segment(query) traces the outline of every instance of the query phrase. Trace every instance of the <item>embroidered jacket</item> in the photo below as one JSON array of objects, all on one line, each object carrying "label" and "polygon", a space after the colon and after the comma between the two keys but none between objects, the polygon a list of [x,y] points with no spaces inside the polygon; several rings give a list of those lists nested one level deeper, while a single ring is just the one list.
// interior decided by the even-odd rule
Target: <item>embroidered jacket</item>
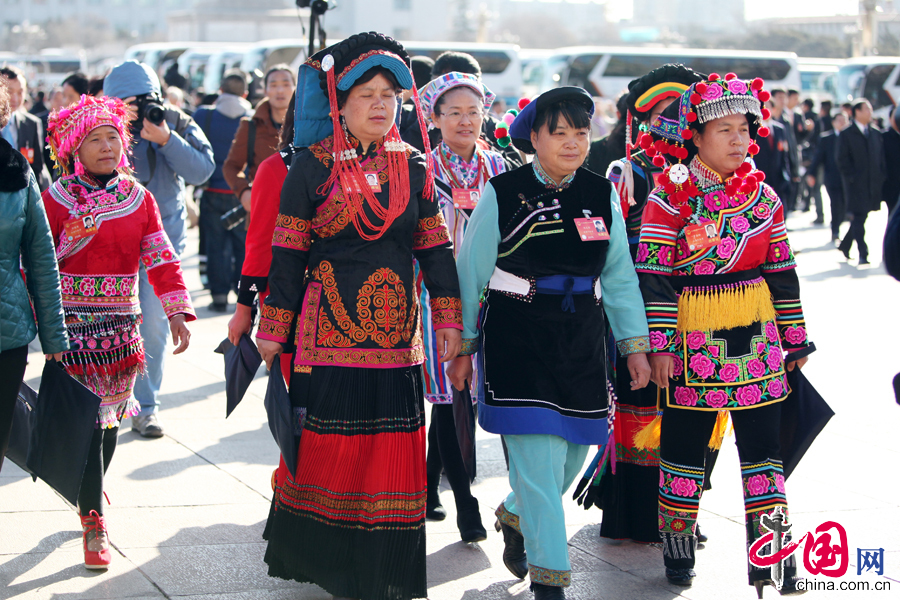
[{"label": "embroidered jacket", "polygon": [[[641,284],[650,331],[652,351],[674,355],[676,384],[669,405],[706,410],[745,408],[782,400],[787,394],[783,352],[808,354],[814,347],[809,343],[799,295],[799,285],[794,257],[787,237],[782,203],[770,186],[758,183],[755,192],[728,197],[720,176],[695,157],[689,166],[691,177],[701,193],[688,201],[692,216],[684,218],[661,187],[654,189],[645,208],[635,263]],[[721,241],[715,246],[691,250],[684,229],[696,223],[713,224]]]},{"label": "embroidered jacket", "polygon": [[[51,230],[56,244],[64,306],[67,318],[76,313],[86,320],[108,315],[141,315],[137,286],[139,266],[144,264],[149,280],[169,317],[182,313],[189,321],[195,319],[189,293],[184,283],[179,260],[162,226],[159,210],[154,198],[146,189],[131,178],[118,176],[109,181],[105,188],[90,183],[88,177],[67,176],[56,181],[43,195]],[[95,234],[79,239],[69,239],[65,229],[66,221],[91,217],[97,229]]]},{"label": "embroidered jacket", "polygon": [[[455,265],[448,230],[436,201],[422,197],[426,169],[424,157],[407,144],[405,151],[409,166],[410,198],[407,207],[380,238],[369,242],[360,236],[353,222],[354,204],[338,183],[324,197],[317,191],[329,177],[333,163],[331,136],[296,155],[284,184],[281,205],[274,233],[268,297],[262,307],[258,338],[287,343],[296,316],[295,370],[305,372],[315,365],[373,368],[390,368],[420,364],[424,361],[421,321],[412,262],[417,258],[431,294],[432,321],[435,329],[450,327],[461,329],[461,311]],[[380,140],[365,155],[357,142],[357,152],[363,172],[376,174],[380,190],[374,194],[383,208],[389,205],[388,154]],[[367,218],[375,225],[383,223],[366,203],[364,210]]]}]

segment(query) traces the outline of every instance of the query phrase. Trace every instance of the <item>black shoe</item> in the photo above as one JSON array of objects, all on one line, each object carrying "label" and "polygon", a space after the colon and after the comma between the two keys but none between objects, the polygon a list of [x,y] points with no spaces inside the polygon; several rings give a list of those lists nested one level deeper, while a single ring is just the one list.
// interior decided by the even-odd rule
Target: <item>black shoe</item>
[{"label": "black shoe", "polygon": [[565,593],[563,587],[546,585],[532,582],[531,589],[533,591],[535,600],[565,600]]},{"label": "black shoe", "polygon": [[224,313],[228,311],[228,307],[227,303],[217,302],[212,302],[208,307],[209,311],[220,313]]},{"label": "black shoe", "polygon": [[[781,589],[777,590],[781,596],[790,596],[801,595],[807,592],[805,589],[798,589],[797,584],[801,578],[794,576],[792,577],[786,577],[783,581]],[[765,579],[754,581],[753,584],[756,589],[759,600],[763,598],[763,591],[766,586],[774,586],[774,582],[770,579]]]},{"label": "black shoe", "polygon": [[850,247],[848,246],[844,246],[842,243],[838,248],[842,253],[848,261],[850,258]]},{"label": "black shoe", "polygon": [[818,217],[813,222],[814,225],[823,225],[824,223],[824,218]]},{"label": "black shoe", "polygon": [[694,570],[689,568],[675,569],[666,568],[665,573],[667,580],[672,584],[685,587],[689,587],[692,585],[692,581],[696,574]]},{"label": "black shoe", "polygon": [[858,265],[867,265],[871,264],[867,258],[867,257],[863,258],[860,258]]},{"label": "black shoe", "polygon": [[426,501],[426,520],[437,521],[443,521],[447,515],[446,511],[438,499],[434,503]]},{"label": "black shoe", "polygon": [[702,534],[700,530],[699,525],[697,525],[696,528],[696,534],[698,542],[699,543],[706,543],[708,540],[708,536]]},{"label": "black shoe", "polygon": [[505,546],[502,558],[505,565],[513,575],[519,579],[524,579],[528,572],[528,567],[523,535],[512,527],[499,521],[500,531],[502,531]]},{"label": "black shoe", "polygon": [[471,543],[485,541],[487,538],[487,534],[482,522],[477,499],[471,498],[470,506],[462,510],[458,509],[457,524],[462,541],[466,543]]}]

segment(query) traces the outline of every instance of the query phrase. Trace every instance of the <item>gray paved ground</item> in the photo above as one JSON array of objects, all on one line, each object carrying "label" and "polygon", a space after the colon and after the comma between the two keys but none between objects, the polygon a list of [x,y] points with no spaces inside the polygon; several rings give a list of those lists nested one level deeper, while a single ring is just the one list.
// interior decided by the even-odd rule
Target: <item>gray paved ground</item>
[{"label": "gray paved ground", "polygon": [[[34,483],[8,461],[0,476],[0,598],[93,600],[105,598],[219,600],[314,600],[331,598],[319,588],[267,577],[262,534],[271,496],[269,480],[278,452],[269,434],[262,405],[266,379],[258,377],[241,406],[225,421],[222,358],[211,351],[224,336],[228,316],[216,316],[206,310],[209,298],[198,283],[195,254],[189,250],[184,266],[199,314],[188,353],[169,358],[161,403],[167,437],[149,442],[132,433],[126,422],[107,481],[111,504],[107,512],[115,559],[108,572],[91,572],[83,568],[78,517],[70,506],[41,482]],[[894,596],[900,592],[900,492],[896,472],[900,450],[900,407],[893,402],[889,381],[900,368],[900,315],[897,311],[900,284],[887,277],[879,265],[863,269],[847,263],[829,243],[828,229],[809,226],[812,217],[806,214],[791,219],[792,241],[798,249],[806,317],[818,349],[805,371],[838,413],[787,485],[795,532],[806,532],[826,520],[838,521],[847,529],[851,567],[841,580],[817,579],[847,584],[890,582]],[[585,511],[570,501],[565,502],[574,575],[568,598],[581,600],[607,598],[668,600],[680,596],[691,599],[754,598],[753,590],[746,586],[742,504],[734,438],[726,440],[713,480],[714,490],[704,496],[701,522],[711,541],[699,552],[696,584],[687,591],[666,584],[660,551],[653,547],[599,540],[600,510]],[[470,547],[458,541],[451,492],[442,496],[450,516],[443,523],[428,523],[428,578],[430,600],[530,599],[527,584],[513,579],[501,563],[502,539],[491,530],[487,541]],[[508,491],[498,437],[478,431],[479,477],[475,486],[486,525],[493,522],[492,511]],[[856,548],[885,548],[885,576],[856,575]],[[873,260],[880,262],[880,237],[887,216],[882,211],[868,221]],[[815,592],[818,598],[891,597],[888,592]],[[36,388],[42,357],[34,352],[26,378]],[[196,247],[196,230],[192,230],[191,248]]]}]

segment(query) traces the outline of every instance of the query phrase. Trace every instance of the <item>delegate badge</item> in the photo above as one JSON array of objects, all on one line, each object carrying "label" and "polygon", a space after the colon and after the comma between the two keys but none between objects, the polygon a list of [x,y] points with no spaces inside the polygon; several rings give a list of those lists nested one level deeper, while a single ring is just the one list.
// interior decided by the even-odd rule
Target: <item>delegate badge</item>
[{"label": "delegate badge", "polygon": [[602,217],[587,217],[583,218],[576,218],[575,221],[579,235],[583,241],[594,241],[609,240],[610,236],[608,230]]},{"label": "delegate badge", "polygon": [[479,201],[481,192],[477,189],[473,189],[453,188],[452,192],[452,196],[454,207],[458,209],[474,209]]},{"label": "delegate badge", "polygon": [[20,149],[20,153],[24,156],[29,164],[34,164],[34,149],[29,147],[24,147]]},{"label": "delegate badge", "polygon": [[75,218],[64,222],[64,230],[66,238],[68,242],[73,242],[97,233],[97,229],[93,215],[87,215],[81,218]]},{"label": "delegate badge", "polygon": [[695,224],[685,227],[684,231],[686,240],[690,250],[698,250],[717,246],[720,242],[720,238],[714,221],[701,224]]}]

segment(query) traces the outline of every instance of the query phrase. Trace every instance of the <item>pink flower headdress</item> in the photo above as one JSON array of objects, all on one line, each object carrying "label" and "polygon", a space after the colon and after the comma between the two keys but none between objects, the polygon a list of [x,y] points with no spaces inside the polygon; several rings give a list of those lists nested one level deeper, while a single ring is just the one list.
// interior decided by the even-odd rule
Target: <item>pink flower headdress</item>
[{"label": "pink flower headdress", "polygon": [[51,156],[64,176],[73,172],[77,175],[84,175],[84,169],[77,155],[78,150],[91,131],[102,126],[110,126],[116,129],[121,137],[124,151],[117,169],[129,169],[127,154],[132,138],[129,125],[127,106],[123,101],[117,98],[107,97],[96,98],[82,94],[80,101],[53,113],[49,116],[46,141],[50,144]]}]

